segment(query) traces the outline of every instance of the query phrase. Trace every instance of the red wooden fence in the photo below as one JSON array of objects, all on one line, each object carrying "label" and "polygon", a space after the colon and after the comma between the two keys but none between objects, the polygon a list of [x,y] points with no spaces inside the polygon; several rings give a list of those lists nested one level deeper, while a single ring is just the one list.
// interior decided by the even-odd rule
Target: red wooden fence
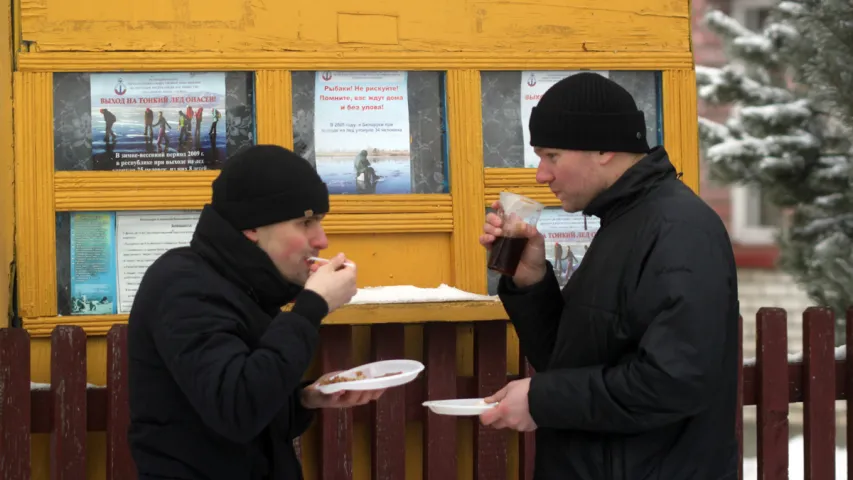
[{"label": "red wooden fence", "polygon": [[[474,324],[474,376],[456,376],[456,323],[426,323],[423,333],[425,373],[416,382],[388,391],[377,403],[351,410],[326,410],[321,413],[317,472],[325,479],[352,479],[352,422],[366,420],[372,425],[370,470],[374,479],[405,479],[405,421],[423,421],[423,477],[428,480],[447,480],[457,477],[456,422],[471,422],[474,426],[474,479],[497,480],[507,477],[507,437],[504,432],[479,427],[476,418],[443,417],[430,413],[420,405],[424,400],[486,396],[516,377],[507,374],[505,321],[485,321]],[[107,386],[86,388],[86,335],[79,326],[59,326],[52,332],[51,383],[47,389],[30,384],[30,338],[22,329],[0,329],[0,480],[30,479],[30,433],[50,433],[51,478],[80,480],[86,476],[86,431],[106,431],[108,480],[136,478],[125,437],[128,423],[126,347],[126,326],[116,325],[108,332]],[[759,478],[788,479],[788,403],[804,402],[806,478],[834,478],[835,399],[846,399],[852,389],[853,355],[835,359],[833,314],[825,309],[813,307],[804,311],[804,349],[802,360],[788,363],[786,313],[780,309],[762,309],[757,316],[757,360],[743,368],[739,379],[742,405],[757,405]],[[351,367],[352,327],[335,325],[322,327],[320,358],[322,372]],[[371,359],[377,360],[403,357],[404,324],[371,326]],[[534,445],[531,433],[519,437],[519,479],[532,479]],[[853,307],[847,315],[846,345],[853,346]],[[848,442],[853,443],[853,408],[848,408]],[[742,435],[742,415],[738,415],[738,430]],[[522,358],[524,374],[531,373]]]}]

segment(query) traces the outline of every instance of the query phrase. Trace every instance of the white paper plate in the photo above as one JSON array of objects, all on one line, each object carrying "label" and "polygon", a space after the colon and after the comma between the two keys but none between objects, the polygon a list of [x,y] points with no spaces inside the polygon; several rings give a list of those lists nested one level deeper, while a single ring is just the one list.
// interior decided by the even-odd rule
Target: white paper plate
[{"label": "white paper plate", "polygon": [[473,399],[460,399],[433,401],[424,402],[423,406],[427,407],[433,412],[441,415],[470,416],[479,415],[497,406],[497,403],[488,404],[481,398]]},{"label": "white paper plate", "polygon": [[363,365],[340,373],[337,377],[346,377],[355,378],[358,371],[366,377],[361,380],[354,380],[323,385],[318,385],[317,389],[326,394],[350,390],[372,390],[383,389],[403,385],[412,381],[424,370],[424,365],[420,362],[413,360],[388,360]]}]

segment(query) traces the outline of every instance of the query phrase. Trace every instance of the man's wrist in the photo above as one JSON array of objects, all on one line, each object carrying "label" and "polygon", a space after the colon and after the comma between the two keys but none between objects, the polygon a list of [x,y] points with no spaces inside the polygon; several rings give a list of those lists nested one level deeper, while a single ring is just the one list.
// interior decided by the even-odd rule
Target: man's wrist
[{"label": "man's wrist", "polygon": [[299,397],[301,405],[306,409],[313,409],[317,407],[312,404],[311,397],[309,390],[308,391],[309,387],[306,387],[299,390]]},{"label": "man's wrist", "polygon": [[515,286],[521,289],[525,289],[541,282],[545,277],[547,270],[546,268],[542,268],[542,270],[540,274],[521,277],[512,277],[512,281]]}]

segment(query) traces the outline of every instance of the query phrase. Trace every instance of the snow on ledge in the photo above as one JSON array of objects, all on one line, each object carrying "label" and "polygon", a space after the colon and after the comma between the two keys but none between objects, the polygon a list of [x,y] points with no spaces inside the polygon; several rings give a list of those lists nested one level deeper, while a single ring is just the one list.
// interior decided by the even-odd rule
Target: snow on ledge
[{"label": "snow on ledge", "polygon": [[411,303],[448,302],[469,301],[498,302],[498,296],[492,296],[476,294],[442,284],[436,288],[424,288],[407,285],[372,287],[360,288],[349,304],[378,304]]},{"label": "snow on ledge", "polygon": [[[791,353],[787,355],[787,360],[789,364],[794,363],[803,363],[803,352],[801,351],[799,352]],[[842,345],[834,348],[834,356],[836,360],[846,360],[846,345]],[[744,366],[755,366],[756,362],[756,357],[750,357],[748,358],[744,358],[743,363]]]},{"label": "snow on ledge", "polygon": [[[48,391],[52,388],[50,383],[30,382],[30,391]],[[91,383],[87,383],[86,386],[87,389],[101,389],[106,387],[102,385],[96,385]]]}]

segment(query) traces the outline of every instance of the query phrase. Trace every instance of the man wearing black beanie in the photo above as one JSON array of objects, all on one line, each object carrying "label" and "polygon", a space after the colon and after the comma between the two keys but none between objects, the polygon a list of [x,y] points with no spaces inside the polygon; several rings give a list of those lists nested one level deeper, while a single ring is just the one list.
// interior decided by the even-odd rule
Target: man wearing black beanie
[{"label": "man wearing black beanie", "polygon": [[[502,276],[497,291],[519,336],[521,348],[536,372],[532,378],[512,382],[486,400],[501,403],[480,417],[483,424],[522,431],[536,431],[535,479],[710,480],[736,478],[738,457],[735,425],[737,406],[738,319],[739,311],[736,269],[730,242],[722,220],[696,195],[681,182],[663,147],[648,148],[644,118],[630,94],[619,85],[595,73],[579,73],[557,83],[542,96],[529,121],[531,144],[540,158],[536,180],[549,186],[564,210],[600,217],[601,225],[581,264],[562,291],[545,256],[544,237],[532,226],[527,231],[528,242],[514,277]],[[500,217],[489,213],[480,240],[487,249],[502,232]]]},{"label": "man wearing black beanie", "polygon": [[[308,259],[329,246],[321,222],[330,205],[326,186],[308,161],[282,147],[259,144],[229,159],[213,183],[212,202],[203,209],[190,245],[168,251],[148,268],[138,289],[129,318],[128,360],[130,417],[129,442],[140,480],[168,479],[229,480],[288,480],[302,478],[302,469],[291,442],[310,426],[315,408],[339,408],[364,404],[378,397],[383,391],[341,393],[327,396],[302,379],[312,359],[318,340],[320,323],[327,314],[348,302],[356,292],[356,267],[339,254],[324,266],[312,265]],[[280,309],[292,301],[294,307],[287,313]]]}]

